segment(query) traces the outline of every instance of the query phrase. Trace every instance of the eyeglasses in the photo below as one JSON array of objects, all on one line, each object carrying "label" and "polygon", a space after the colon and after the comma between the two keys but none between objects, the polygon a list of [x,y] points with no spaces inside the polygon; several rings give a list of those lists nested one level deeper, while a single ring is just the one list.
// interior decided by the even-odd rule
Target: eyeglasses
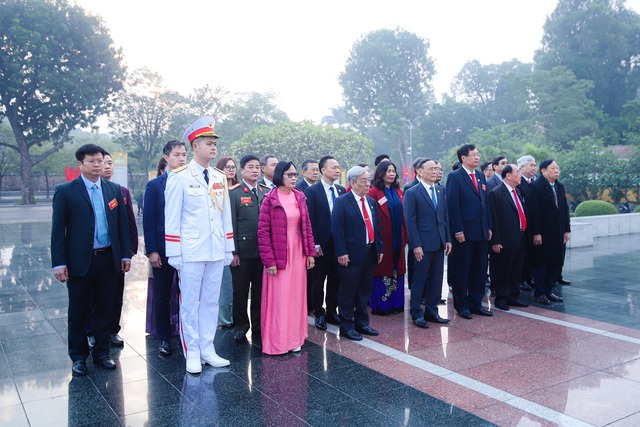
[{"label": "eyeglasses", "polygon": [[439,167],[431,167],[426,169],[429,171],[443,171],[443,169]]},{"label": "eyeglasses", "polygon": [[235,170],[237,167],[234,165],[227,165],[223,167],[225,168],[223,169],[228,170]]},{"label": "eyeglasses", "polygon": [[89,164],[102,164],[105,162],[101,159],[97,160],[93,159],[89,160],[85,160],[83,161]]},{"label": "eyeglasses", "polygon": [[284,173],[289,179],[296,178],[297,178],[299,174],[296,172],[286,172],[288,173]]}]

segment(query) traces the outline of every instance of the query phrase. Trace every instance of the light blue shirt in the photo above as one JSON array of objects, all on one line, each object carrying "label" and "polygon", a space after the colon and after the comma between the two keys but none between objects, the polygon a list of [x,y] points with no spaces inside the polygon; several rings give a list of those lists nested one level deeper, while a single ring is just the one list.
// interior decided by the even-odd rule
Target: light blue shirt
[{"label": "light blue shirt", "polygon": [[[87,179],[82,175],[81,176],[87,190],[90,201],[92,198],[92,188],[95,184],[97,187],[98,196],[104,201],[104,197],[102,192],[101,183],[101,179],[99,179],[94,183]],[[95,227],[93,246],[94,249],[98,249],[107,247],[111,245],[110,239],[108,237],[106,244],[100,243],[97,239],[97,224]],[[106,219],[106,211],[105,213],[105,221]],[[107,230],[108,228],[108,221],[107,223]]]}]

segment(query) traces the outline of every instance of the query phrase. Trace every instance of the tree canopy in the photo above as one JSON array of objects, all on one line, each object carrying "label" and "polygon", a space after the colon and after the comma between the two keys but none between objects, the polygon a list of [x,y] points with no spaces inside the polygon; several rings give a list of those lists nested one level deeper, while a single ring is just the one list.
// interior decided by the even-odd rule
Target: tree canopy
[{"label": "tree canopy", "polygon": [[253,153],[260,157],[269,154],[273,154],[280,160],[291,160],[300,169],[304,160],[309,159],[319,160],[324,155],[334,155],[344,169],[361,162],[366,162],[372,154],[373,145],[370,140],[354,132],[347,132],[328,126],[316,125],[309,121],[302,122],[281,122],[272,126],[264,126],[254,129],[246,134],[225,151],[224,154],[240,159],[244,154]]},{"label": "tree canopy", "polygon": [[[108,111],[113,95],[121,88],[124,74],[120,50],[114,47],[109,31],[98,17],[87,15],[83,9],[64,0],[53,2],[42,0],[25,1],[17,0],[0,0],[0,119],[7,118],[16,140],[4,145],[18,152],[21,160],[22,203],[35,203],[31,178],[31,168],[59,150],[62,145],[70,140],[69,132],[77,126],[91,126],[98,116]],[[53,141],[49,149],[34,155],[31,149],[48,141]]]}]

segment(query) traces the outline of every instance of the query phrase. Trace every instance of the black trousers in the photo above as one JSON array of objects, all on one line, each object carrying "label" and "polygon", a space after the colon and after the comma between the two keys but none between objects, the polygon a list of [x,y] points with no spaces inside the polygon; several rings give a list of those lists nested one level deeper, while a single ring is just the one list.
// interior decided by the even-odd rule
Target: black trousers
[{"label": "black trousers", "polygon": [[[423,258],[420,262],[416,261],[413,252],[409,253],[409,258],[413,258],[415,269],[411,286],[410,299],[410,313],[413,319],[423,317],[428,320],[433,319],[438,312],[437,305],[441,299],[442,291],[444,260],[444,249],[441,247],[438,251],[428,251],[424,252]],[[422,303],[423,297],[426,302],[424,311],[422,308]]]},{"label": "black trousers", "polygon": [[493,252],[491,255],[493,262],[492,284],[496,295],[495,302],[513,303],[520,297],[520,282],[522,274],[524,255],[524,245],[520,248],[516,249],[502,249],[500,253]]},{"label": "black trousers", "polygon": [[375,243],[369,248],[368,253],[363,262],[350,262],[346,268],[338,264],[338,273],[340,278],[339,295],[339,309],[340,325],[343,330],[352,330],[356,327],[363,327],[369,325],[369,317],[367,304],[370,297],[373,285],[373,274],[377,259]]},{"label": "black trousers", "polygon": [[153,301],[158,339],[162,341],[168,341],[171,337],[170,312],[170,307],[171,291],[176,270],[169,264],[167,256],[161,256],[162,268],[153,268]]},{"label": "black trousers", "polygon": [[533,269],[534,283],[534,297],[537,298],[543,296],[547,296],[551,294],[556,283],[562,271],[562,264],[554,264],[556,265],[537,266]]},{"label": "black trousers", "polygon": [[114,291],[116,287],[117,275],[114,267],[112,254],[110,250],[93,256],[86,276],[70,276],[67,285],[69,299],[68,312],[68,349],[70,358],[74,361],[85,360],[89,354],[89,349],[86,337],[87,323],[87,317],[91,319],[92,327],[96,342],[93,352],[97,356],[109,355],[109,329],[113,304]]},{"label": "black trousers", "polygon": [[[338,265],[332,241],[328,247],[323,249],[323,256],[315,258],[315,265],[312,271],[312,296],[314,316],[318,317],[326,313],[333,314],[337,314],[338,300],[338,294],[341,280],[338,274]],[[322,305],[325,301],[325,294],[324,289],[326,280],[326,312]]]},{"label": "black trousers", "polygon": [[[251,327],[252,334],[257,335],[261,333],[261,301],[263,272],[264,268],[261,258],[241,258],[239,266],[230,268],[232,276],[233,288],[233,321],[235,331],[240,331],[246,334]],[[251,292],[250,319],[248,314],[247,307],[249,292]]]},{"label": "black trousers", "polygon": [[480,308],[483,299],[486,293],[486,276],[488,259],[487,255],[488,247],[488,241],[466,241],[463,243],[458,243],[454,238],[453,246],[448,263],[448,272],[451,278],[451,282],[453,290],[454,304],[454,308],[459,312],[471,309]]},{"label": "black trousers", "polygon": [[125,283],[125,273],[121,272],[116,275],[116,286],[114,292],[110,326],[109,327],[109,334],[117,334],[121,329],[120,322],[123,304],[123,300]]}]

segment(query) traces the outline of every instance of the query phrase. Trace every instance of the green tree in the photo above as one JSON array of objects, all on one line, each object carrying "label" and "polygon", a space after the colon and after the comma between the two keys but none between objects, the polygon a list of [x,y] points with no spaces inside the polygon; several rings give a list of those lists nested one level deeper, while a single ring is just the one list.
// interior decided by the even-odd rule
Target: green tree
[{"label": "green tree", "polygon": [[603,140],[589,136],[581,139],[571,144],[571,149],[562,153],[557,161],[561,170],[560,180],[564,183],[567,193],[576,198],[587,200],[600,198],[605,190],[611,186],[611,182],[605,179],[607,172],[616,160],[614,153],[605,148]]},{"label": "green tree", "polygon": [[216,131],[222,137],[219,142],[224,149],[243,137],[247,133],[253,129],[263,126],[271,126],[283,122],[288,122],[289,118],[283,111],[279,109],[275,103],[275,95],[271,93],[263,93],[254,92],[246,94],[241,94],[230,102],[226,109],[226,113],[221,119]]},{"label": "green tree", "polygon": [[150,170],[162,153],[162,148],[169,139],[181,138],[182,134],[174,136],[169,134],[170,127],[176,117],[183,112],[187,104],[186,99],[177,93],[166,88],[160,75],[146,68],[142,68],[134,71],[127,79],[125,90],[121,92],[116,101],[116,107],[110,117],[110,125],[119,141],[130,150],[131,167],[145,174]]},{"label": "green tree", "polygon": [[374,128],[384,129],[378,134],[383,135],[385,147],[397,147],[397,154],[401,163],[411,162],[411,155],[409,151],[411,140],[410,130],[416,129],[419,122],[425,115],[429,106],[433,100],[431,80],[434,74],[434,64],[428,54],[429,42],[410,32],[400,29],[393,30],[383,29],[368,33],[354,44],[344,70],[338,78],[343,91],[345,110],[351,118],[351,123],[362,133]]},{"label": "green tree", "polygon": [[[70,139],[69,132],[79,126],[90,126],[98,116],[107,112],[113,95],[121,88],[124,74],[120,50],[115,48],[110,35],[100,18],[86,14],[82,8],[68,4],[66,0],[51,1],[41,0],[24,1],[20,0],[0,0],[0,119],[6,118],[11,126],[15,141],[2,144],[19,153],[21,166],[22,204],[35,204],[31,169],[60,149]],[[52,142],[50,148],[34,155],[32,150],[48,141]]]},{"label": "green tree", "polygon": [[536,67],[549,70],[557,66],[564,66],[572,70],[578,79],[594,81],[594,87],[591,97],[599,108],[609,115],[618,116],[625,102],[635,98],[640,84],[640,70],[638,66],[640,47],[640,15],[624,7],[625,0],[559,0],[558,4],[545,23],[541,49],[535,55]]},{"label": "green tree", "polygon": [[238,159],[249,152],[260,156],[271,153],[281,160],[289,160],[294,162],[299,170],[304,159],[313,158],[318,159],[323,156],[329,154],[333,155],[345,169],[357,163],[365,161],[371,157],[373,145],[372,141],[354,132],[345,132],[330,126],[322,126],[316,125],[309,121],[301,122],[283,122],[270,126],[264,126],[254,129],[235,142],[230,148],[228,154]]}]

